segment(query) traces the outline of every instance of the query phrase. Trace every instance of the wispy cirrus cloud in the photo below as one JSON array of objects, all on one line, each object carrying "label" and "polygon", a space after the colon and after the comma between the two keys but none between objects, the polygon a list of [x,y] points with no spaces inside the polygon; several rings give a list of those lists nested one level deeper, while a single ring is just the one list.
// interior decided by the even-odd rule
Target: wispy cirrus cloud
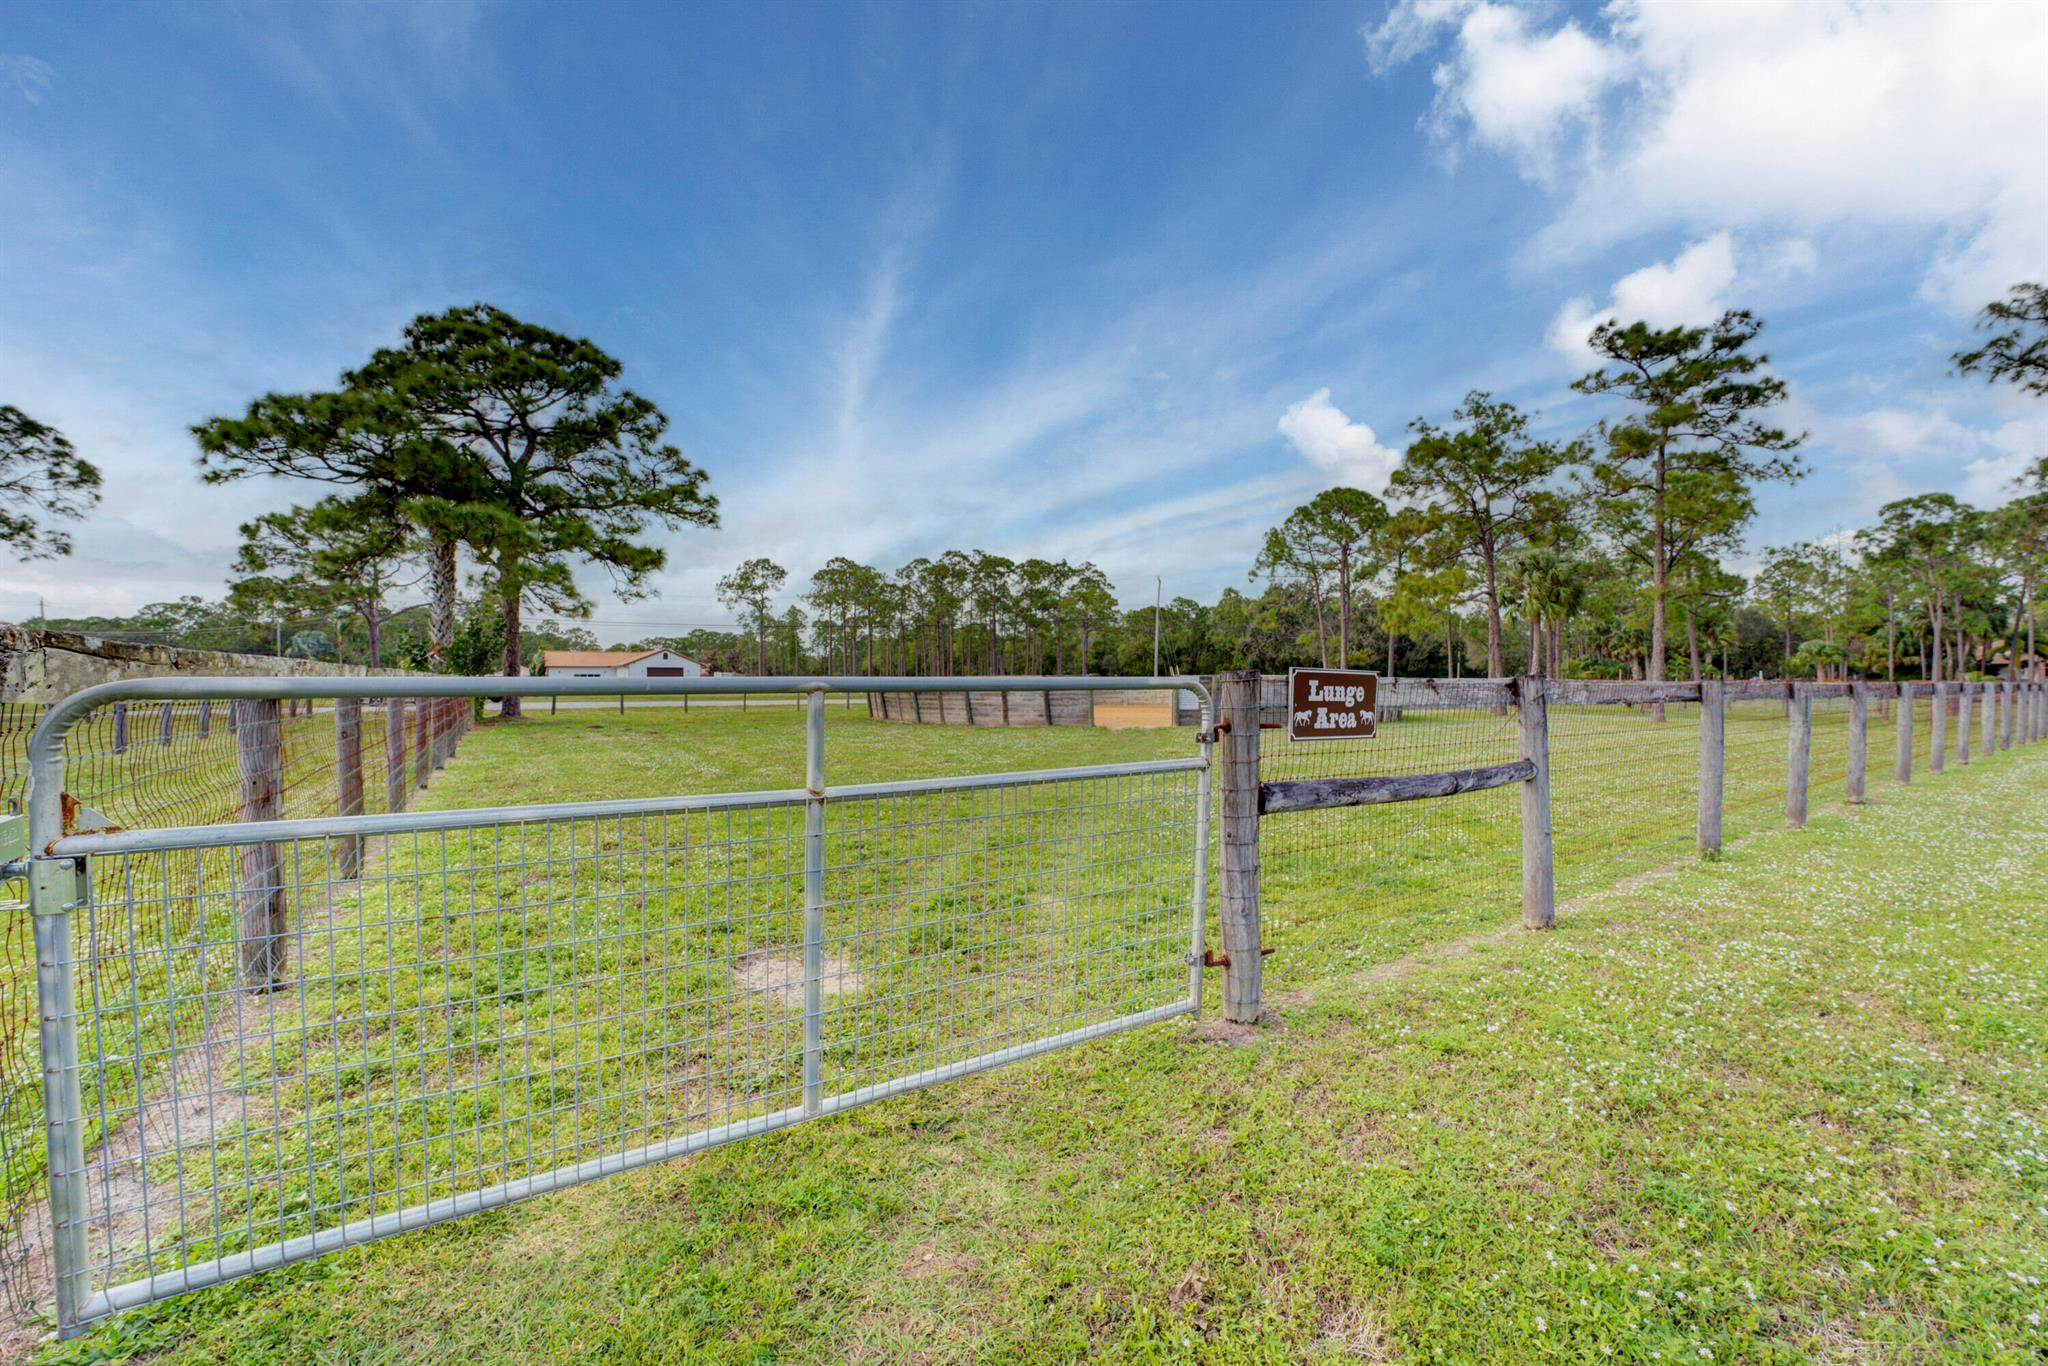
[{"label": "wispy cirrus cloud", "polygon": [[48,62],[30,55],[0,53],[0,87],[9,88],[28,104],[37,105],[45,103],[55,86],[57,78],[56,69]]}]

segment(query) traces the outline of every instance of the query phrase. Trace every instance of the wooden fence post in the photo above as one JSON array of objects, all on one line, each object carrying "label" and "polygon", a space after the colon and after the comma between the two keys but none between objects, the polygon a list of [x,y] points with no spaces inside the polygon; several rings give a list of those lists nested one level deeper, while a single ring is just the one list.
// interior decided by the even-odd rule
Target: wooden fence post
[{"label": "wooden fence post", "polygon": [[1900,683],[1899,688],[1899,703],[1897,714],[1894,772],[1895,782],[1909,785],[1912,775],[1914,714],[1913,683]]},{"label": "wooden fence post", "polygon": [[1846,799],[1851,805],[1865,802],[1865,784],[1867,761],[1868,690],[1866,684],[1859,680],[1850,684],[1849,707],[1848,753],[1846,775]]},{"label": "wooden fence post", "polygon": [[1957,759],[1959,764],[1966,765],[1971,761],[1971,744],[1972,714],[1974,702],[1973,685],[1966,681],[1958,683],[1959,699],[1957,709]]},{"label": "wooden fence post", "polygon": [[203,740],[209,736],[211,727],[212,703],[211,699],[203,699],[199,704],[197,716],[197,736]]},{"label": "wooden fence post", "polygon": [[2015,702],[2014,683],[2006,680],[2000,686],[2001,725],[2000,748],[2009,750],[2013,744]]},{"label": "wooden fence post", "polygon": [[[343,816],[361,815],[364,807],[364,788],[361,747],[361,703],[358,698],[338,698],[335,703],[337,814]],[[340,880],[351,880],[359,876],[364,842],[360,836],[341,836],[335,843],[336,874]]]},{"label": "wooden fence post", "polygon": [[1725,762],[1725,685],[1720,679],[1701,681],[1701,711],[1698,774],[1698,810],[1696,833],[1698,848],[1705,853],[1717,853],[1721,850]]},{"label": "wooden fence post", "polygon": [[418,698],[413,702],[414,722],[414,785],[421,790],[426,789],[433,765],[431,751],[430,699]]},{"label": "wooden fence post", "polygon": [[[274,842],[247,842],[240,845],[237,894],[239,963],[244,986],[265,990],[275,987],[282,975],[287,947],[287,899],[283,885],[282,852]],[[283,785],[280,707],[277,699],[235,700],[240,806],[238,820],[245,822],[277,820],[282,816]]]},{"label": "wooden fence post", "polygon": [[1224,958],[1223,1009],[1226,1020],[1243,1023],[1257,1022],[1262,1012],[1262,952],[1260,914],[1259,775],[1259,674],[1255,671],[1227,671],[1218,677],[1218,721],[1228,728],[1214,748],[1221,831],[1219,907]]},{"label": "wooden fence post", "polygon": [[1797,684],[1787,684],[1788,741],[1785,796],[1787,828],[1800,829],[1805,826],[1807,814],[1807,793],[1810,759],[1811,695],[1805,686]]},{"label": "wooden fence post", "polygon": [[126,702],[115,702],[113,709],[113,734],[112,749],[114,754],[121,754],[125,752],[128,742],[128,708]]},{"label": "wooden fence post", "polygon": [[1945,766],[1948,695],[1948,684],[1940,682],[1931,685],[1933,696],[1931,714],[1930,747],[1930,771],[1937,774],[1944,772]]},{"label": "wooden fence post", "polygon": [[164,747],[171,747],[174,739],[175,715],[172,703],[166,702],[159,705],[159,744]]},{"label": "wooden fence post", "polygon": [[1980,715],[1980,752],[1989,759],[1996,751],[1996,693],[1997,683],[1987,679],[1982,685]]},{"label": "wooden fence post", "polygon": [[1527,676],[1516,679],[1518,757],[1534,764],[1534,774],[1522,783],[1521,804],[1522,851],[1522,908],[1524,926],[1533,929],[1551,928],[1555,917],[1554,874],[1548,751],[1547,703],[1544,680]]},{"label": "wooden fence post", "polygon": [[406,800],[405,701],[401,698],[387,698],[384,704],[385,718],[386,811],[394,813],[404,810]]}]

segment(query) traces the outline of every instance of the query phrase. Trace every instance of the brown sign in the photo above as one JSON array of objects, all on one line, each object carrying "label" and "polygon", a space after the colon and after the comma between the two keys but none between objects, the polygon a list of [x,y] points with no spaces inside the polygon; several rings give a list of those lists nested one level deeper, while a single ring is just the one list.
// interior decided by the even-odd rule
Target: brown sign
[{"label": "brown sign", "polygon": [[1377,677],[1376,672],[1298,668],[1290,670],[1287,728],[1290,740],[1368,739],[1375,737]]}]

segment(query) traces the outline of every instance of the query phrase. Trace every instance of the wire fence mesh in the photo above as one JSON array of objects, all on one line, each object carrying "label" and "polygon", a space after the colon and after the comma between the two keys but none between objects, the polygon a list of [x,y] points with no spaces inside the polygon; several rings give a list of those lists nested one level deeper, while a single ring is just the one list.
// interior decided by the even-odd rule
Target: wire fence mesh
[{"label": "wire fence mesh", "polygon": [[[1265,874],[1278,880],[1262,914],[1273,938],[1286,946],[1271,970],[1283,977],[1309,974],[1328,961],[1364,961],[1403,949],[1428,923],[1485,921],[1511,912],[1519,887],[1518,798],[1510,786],[1432,800],[1293,812],[1262,820],[1259,838]],[[1262,680],[1259,776],[1266,782],[1442,773],[1512,762],[1517,756],[1516,718],[1495,684],[1482,680],[1381,680],[1375,738],[1298,741],[1288,739],[1286,677]]]},{"label": "wire fence mesh", "polygon": [[1697,809],[1700,711],[1697,703],[1664,703],[1653,706],[1616,703],[1549,707],[1550,778],[1557,895],[1564,899],[1666,864],[1694,846]]},{"label": "wire fence mesh", "polygon": [[[696,811],[525,821],[377,839],[359,879],[337,876],[329,839],[99,857],[77,939],[88,982],[79,1004],[79,1072],[87,1121],[90,1258],[78,1299],[150,1277],[180,1277],[261,1245],[290,1244],[283,1261],[369,1238],[377,1220],[517,1182],[540,1190],[576,1180],[575,1169],[648,1147],[770,1127],[802,1108],[805,1079],[804,811],[786,797]],[[835,800],[825,853],[833,896],[820,947],[820,1081],[827,1100],[1185,1000],[1195,774],[1185,771]],[[261,849],[283,869],[285,964],[275,991],[247,991],[236,871]]]},{"label": "wire fence mesh", "polygon": [[[251,715],[247,705],[205,699],[98,708],[76,722],[64,740],[67,805],[85,819],[115,827],[205,825],[235,820],[243,810],[246,755],[253,750],[276,754],[277,816],[337,815],[341,810],[340,759],[336,739],[337,703],[309,697]],[[39,1053],[36,953],[23,881],[0,884],[0,900],[16,907],[0,931],[0,1318],[20,1324],[47,1310],[47,1283],[38,1217],[47,1194],[42,1065]],[[422,768],[429,772],[451,755],[462,729],[458,710],[443,702],[398,699],[355,708],[363,779],[354,810],[376,814],[405,804]],[[20,813],[28,795],[28,739],[47,708],[38,702],[0,703],[0,812]],[[155,917],[137,924],[136,931],[167,945],[186,941],[196,932],[185,904],[169,895],[147,903]],[[133,974],[138,962],[132,953],[111,955],[104,968],[109,984]],[[224,855],[200,861],[218,874]],[[263,735],[243,734],[252,723]],[[391,764],[402,772],[391,782]]]},{"label": "wire fence mesh", "polygon": [[[61,1264],[72,1321],[878,1097],[1192,1007],[1190,963],[1205,764],[1192,757],[834,788],[827,803],[798,788],[689,799],[652,793],[588,814],[558,808],[389,814],[441,751],[444,704],[428,705],[426,731],[387,730],[377,706],[247,701],[93,708],[67,732],[63,763],[80,830],[59,851],[90,854],[70,939],[78,1002],[63,1018],[77,1057],[59,1068],[80,1097],[79,1154],[57,1177],[82,1191],[77,1217],[54,1223],[42,1199],[44,1151],[33,949],[21,962],[21,1100],[7,1228],[20,1307],[48,1304],[50,1263]],[[803,765],[806,729],[772,707],[759,717],[708,707],[656,723],[760,730],[759,753]],[[333,820],[352,763],[337,757],[337,730],[361,747],[363,823]],[[886,737],[897,729],[820,706],[816,719]],[[600,728],[564,707],[546,744]],[[312,826],[263,838],[261,822],[310,818]],[[389,792],[379,778],[386,753],[407,765]]]}]

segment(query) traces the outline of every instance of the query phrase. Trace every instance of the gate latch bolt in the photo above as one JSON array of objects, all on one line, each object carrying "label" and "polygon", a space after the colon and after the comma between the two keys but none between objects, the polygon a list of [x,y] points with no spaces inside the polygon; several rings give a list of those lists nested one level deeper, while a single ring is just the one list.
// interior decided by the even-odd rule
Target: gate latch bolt
[{"label": "gate latch bolt", "polygon": [[[1190,964],[1199,963],[1205,968],[1228,967],[1232,961],[1228,953],[1220,953],[1213,949],[1205,949],[1198,959],[1194,954],[1186,954],[1186,959]],[[1276,951],[1274,946],[1261,946],[1260,957],[1270,956]]]}]

